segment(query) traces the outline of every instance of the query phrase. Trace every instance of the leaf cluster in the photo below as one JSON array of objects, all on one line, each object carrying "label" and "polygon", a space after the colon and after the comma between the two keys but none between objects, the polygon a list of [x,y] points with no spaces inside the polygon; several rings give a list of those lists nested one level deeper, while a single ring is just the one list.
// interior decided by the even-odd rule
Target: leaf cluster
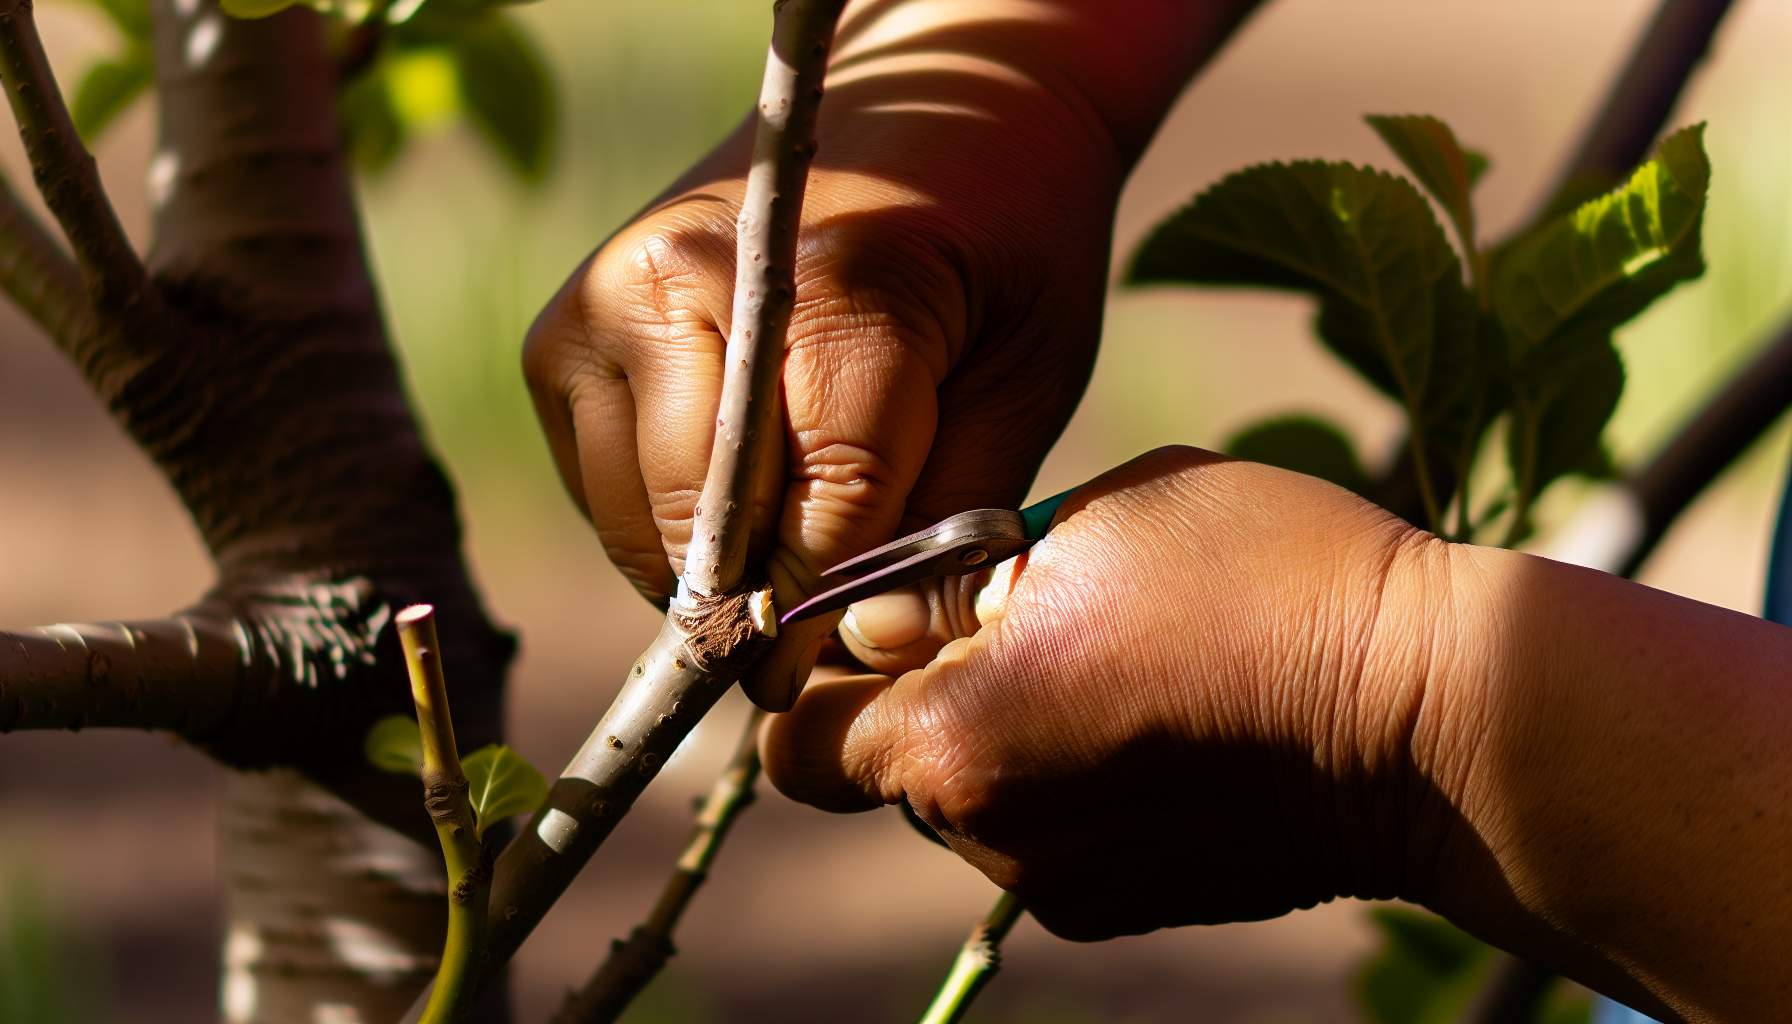
[{"label": "leaf cluster", "polygon": [[[1503,245],[1481,246],[1471,194],[1489,164],[1437,117],[1402,115],[1367,118],[1413,179],[1348,163],[1316,160],[1258,165],[1226,177],[1158,226],[1133,256],[1130,281],[1270,287],[1306,292],[1318,300],[1317,334],[1333,353],[1405,411],[1411,464],[1427,523],[1435,531],[1465,540],[1503,516],[1509,545],[1529,534],[1535,501],[1546,487],[1566,474],[1608,472],[1601,439],[1622,390],[1624,375],[1613,332],[1678,283],[1701,275],[1700,230],[1710,172],[1699,125],[1672,134],[1621,186],[1564,212],[1549,214]],[[1345,434],[1316,417],[1295,416],[1255,425],[1232,440],[1233,453],[1317,475],[1366,494],[1373,488]],[[1504,423],[1504,482],[1492,502],[1475,508],[1468,487],[1495,423]],[[1432,202],[1444,212],[1457,242],[1454,250],[1432,211]]]},{"label": "leaf cluster", "polygon": [[[492,824],[516,815],[533,813],[546,799],[550,790],[543,774],[511,747],[490,743],[461,758],[461,768],[469,784],[469,798],[474,811],[476,836],[481,839]],[[419,726],[414,717],[395,715],[380,719],[369,732],[364,742],[365,757],[374,767],[397,774],[417,776],[423,757]]]},{"label": "leaf cluster", "polygon": [[[220,0],[224,12],[242,18],[265,18],[297,5],[324,12],[336,24],[343,64],[339,106],[348,147],[361,169],[374,173],[390,166],[408,141],[464,119],[513,176],[530,184],[544,179],[552,163],[557,133],[559,98],[554,79],[539,49],[519,21],[499,9],[524,0]],[[154,67],[147,0],[86,0],[101,9],[122,37],[120,51],[87,67],[76,88],[70,112],[80,133],[90,143],[154,84]]]}]

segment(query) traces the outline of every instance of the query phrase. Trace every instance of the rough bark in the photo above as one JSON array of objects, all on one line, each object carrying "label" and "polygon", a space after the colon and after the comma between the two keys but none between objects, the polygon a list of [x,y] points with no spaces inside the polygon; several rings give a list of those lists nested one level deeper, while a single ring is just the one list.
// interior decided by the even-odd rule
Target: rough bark
[{"label": "rough bark", "polygon": [[[444,925],[440,859],[379,823],[426,837],[430,826],[409,781],[377,774],[361,759],[361,736],[378,715],[409,708],[404,668],[391,620],[397,608],[424,598],[438,607],[463,735],[477,745],[496,738],[510,639],[487,620],[463,563],[453,490],[424,444],[406,401],[364,252],[335,110],[336,70],[322,19],[303,9],[258,22],[226,18],[211,0],[154,0],[160,135],[149,172],[156,230],[142,293],[117,285],[137,266],[55,92],[22,0],[0,1],[0,54],[13,98],[40,189],[64,231],[91,299],[85,322],[30,299],[35,293],[64,299],[69,278],[45,232],[0,211],[0,282],[51,330],[115,418],[158,464],[191,513],[219,569],[215,587],[188,611],[159,622],[39,630],[0,636],[0,729],[119,725],[173,729],[238,769],[288,765],[302,770],[232,776],[222,821],[228,915],[224,994],[231,1020],[394,1020],[432,973]],[[55,323],[79,323],[71,339]]]}]

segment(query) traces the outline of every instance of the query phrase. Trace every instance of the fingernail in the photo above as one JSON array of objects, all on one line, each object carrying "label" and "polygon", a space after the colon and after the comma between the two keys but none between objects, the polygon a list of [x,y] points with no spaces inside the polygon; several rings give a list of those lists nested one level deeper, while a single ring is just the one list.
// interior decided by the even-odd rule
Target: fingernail
[{"label": "fingernail", "polygon": [[1026,556],[1025,551],[1019,556],[1001,563],[991,572],[987,581],[975,592],[974,609],[979,626],[992,624],[999,617],[1014,586],[1019,571],[1024,567]]},{"label": "fingernail", "polygon": [[931,618],[931,610],[925,599],[913,589],[904,589],[866,599],[850,606],[839,627],[865,648],[875,650],[899,648],[918,641],[927,633]]}]

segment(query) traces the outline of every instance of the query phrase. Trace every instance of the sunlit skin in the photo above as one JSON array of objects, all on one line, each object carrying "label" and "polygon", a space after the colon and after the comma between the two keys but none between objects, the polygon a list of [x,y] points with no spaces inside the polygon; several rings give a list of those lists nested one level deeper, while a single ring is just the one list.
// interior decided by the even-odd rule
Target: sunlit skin
[{"label": "sunlit skin", "polygon": [[[961,593],[892,595],[856,609],[844,637],[872,674],[803,680],[836,616],[790,630],[744,685],[775,717],[762,743],[768,776],[789,795],[838,811],[907,801],[961,853],[1063,936],[1091,939],[1171,925],[1265,917],[1340,896],[1407,897],[1474,931],[1665,1018],[1771,1019],[1792,1003],[1779,952],[1792,942],[1792,701],[1786,691],[1792,630],[1533,556],[1443,543],[1328,483],[1185,448],[1148,454],[1080,490],[1017,574],[998,614],[981,623]],[[758,557],[766,558],[784,608],[815,588],[818,569],[962,508],[1017,504],[1080,394],[1094,355],[1117,189],[1177,91],[1250,4],[941,2],[852,3],[842,26],[808,196],[784,394],[789,432],[760,490]],[[619,568],[650,598],[674,588],[713,429],[747,138],[742,130],[718,147],[575,271],[532,330],[526,361],[533,394],[562,475]]]}]

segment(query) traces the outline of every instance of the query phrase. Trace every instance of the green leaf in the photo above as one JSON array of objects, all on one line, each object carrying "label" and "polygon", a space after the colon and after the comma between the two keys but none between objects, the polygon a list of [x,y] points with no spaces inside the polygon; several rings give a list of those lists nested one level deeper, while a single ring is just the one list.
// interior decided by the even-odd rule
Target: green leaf
[{"label": "green leaf", "polygon": [[1483,151],[1466,147],[1463,151],[1467,167],[1469,185],[1471,189],[1477,186],[1491,166],[1491,160]]},{"label": "green leaf", "polygon": [[1275,466],[1323,479],[1358,493],[1365,493],[1369,485],[1369,479],[1348,437],[1337,426],[1311,415],[1287,415],[1254,424],[1232,437],[1225,445],[1226,452],[1238,458]]},{"label": "green leaf", "polygon": [[1358,975],[1357,992],[1370,1020],[1385,1024],[1445,1024],[1458,1020],[1490,962],[1489,949],[1440,918],[1398,907],[1377,907],[1370,909],[1370,919],[1383,934],[1383,944]]},{"label": "green leaf", "polygon": [[536,181],[545,176],[553,150],[557,125],[558,99],[551,76],[534,42],[509,18],[495,16],[480,20],[451,41],[457,60],[462,99],[467,116],[511,170],[526,181]]},{"label": "green leaf", "polygon": [[147,0],[92,0],[128,39],[134,42],[148,42],[151,26]]},{"label": "green leaf", "polygon": [[1484,157],[1475,165],[1446,123],[1435,117],[1423,115],[1370,115],[1365,119],[1419,182],[1445,210],[1455,228],[1463,253],[1472,255],[1476,250],[1474,215],[1470,195],[1476,179],[1487,165]]},{"label": "green leaf", "polygon": [[1537,348],[1556,339],[1602,338],[1678,283],[1698,277],[1705,269],[1700,250],[1700,230],[1711,168],[1702,147],[1702,124],[1672,134],[1659,145],[1656,156],[1635,171],[1626,184],[1550,221],[1502,252],[1496,262],[1493,297],[1515,362],[1524,360]]},{"label": "green leaf", "polygon": [[300,0],[220,0],[220,5],[226,14],[241,18],[264,18],[280,12],[296,4]]},{"label": "green leaf", "polygon": [[470,785],[470,797],[476,818],[476,834],[480,839],[493,823],[520,814],[531,813],[547,799],[548,785],[541,773],[519,754],[507,746],[487,745],[462,759],[463,771]]},{"label": "green leaf", "polygon": [[99,61],[85,71],[76,88],[71,106],[71,115],[79,135],[89,143],[98,138],[105,128],[152,84],[154,71],[153,61],[148,51],[140,47],[131,47],[122,57]]},{"label": "green leaf", "polygon": [[407,132],[393,103],[386,78],[386,62],[382,61],[349,83],[338,94],[338,107],[348,150],[355,165],[365,172],[376,173],[389,167],[402,148]]},{"label": "green leaf", "polygon": [[413,716],[393,715],[380,719],[369,731],[364,742],[364,750],[367,760],[378,769],[399,774],[417,775],[422,762],[421,730]]},{"label": "green leaf", "polygon": [[[1571,473],[1596,471],[1602,460],[1601,436],[1621,397],[1625,376],[1621,357],[1608,338],[1578,345],[1564,356],[1521,375],[1515,388],[1512,428],[1508,432],[1508,458],[1517,487],[1516,507],[1522,517],[1539,494],[1557,478]],[[1530,524],[1521,520],[1515,532],[1523,534]]]},{"label": "green leaf", "polygon": [[[1463,285],[1458,261],[1422,195],[1403,178],[1347,164],[1306,161],[1288,165],[1261,165],[1227,177],[1159,226],[1136,253],[1128,277],[1135,282],[1164,281],[1275,286],[1309,290],[1320,297],[1318,328],[1322,340],[1341,358],[1406,409],[1416,445],[1427,453],[1426,464],[1455,465],[1457,440],[1439,433],[1446,423],[1470,421],[1457,409],[1480,396],[1486,377],[1471,372],[1477,365],[1478,326],[1474,302]],[[1446,481],[1432,479],[1428,491],[1439,511],[1449,498]]]}]

